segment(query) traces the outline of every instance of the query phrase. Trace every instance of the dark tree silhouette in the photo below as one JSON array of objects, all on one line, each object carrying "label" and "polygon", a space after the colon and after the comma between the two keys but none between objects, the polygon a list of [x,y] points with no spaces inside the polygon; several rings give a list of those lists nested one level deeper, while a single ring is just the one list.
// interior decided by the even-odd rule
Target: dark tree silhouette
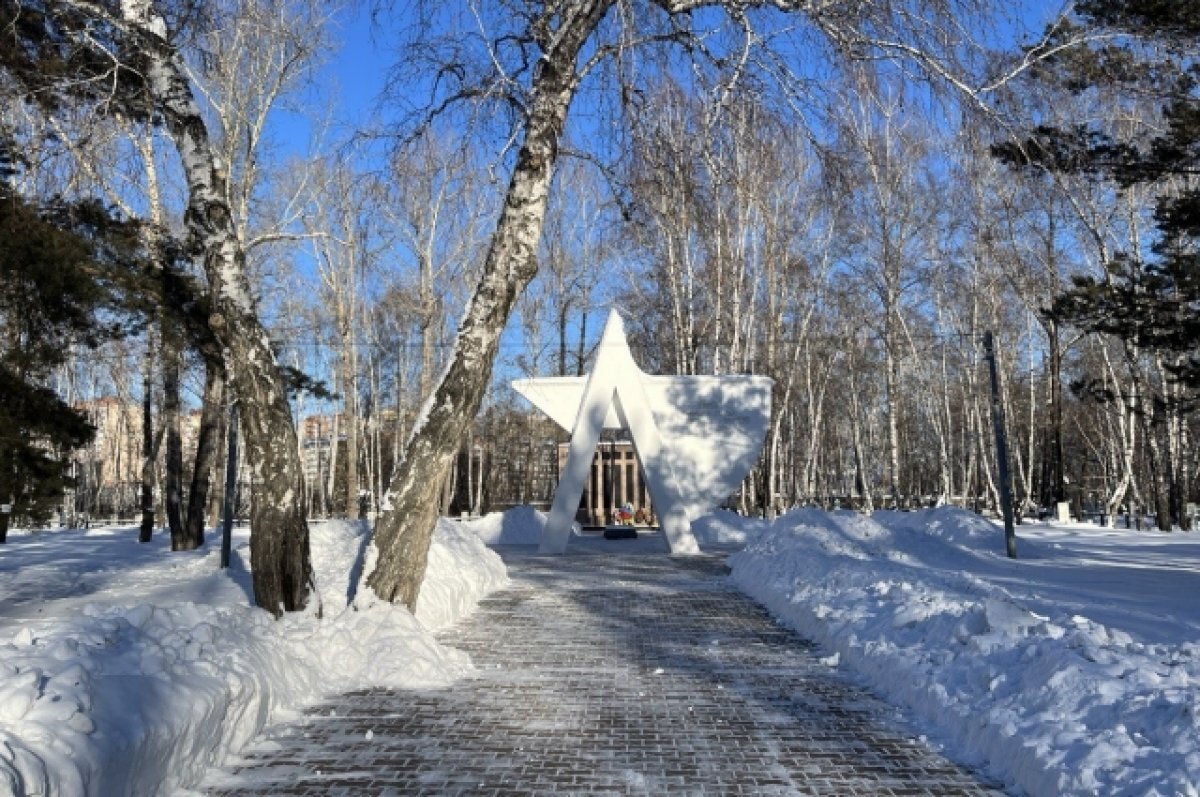
[{"label": "dark tree silhouette", "polygon": [[73,343],[93,347],[125,333],[131,317],[122,289],[139,272],[141,255],[136,224],[120,220],[98,203],[53,201],[39,208],[17,194],[10,182],[19,169],[11,144],[0,139],[0,503],[11,509],[0,513],[0,543],[5,541],[11,516],[18,513],[41,521],[70,483],[65,467],[71,451],[89,443],[95,433],[83,414],[66,404],[46,383],[54,370],[65,362]]}]

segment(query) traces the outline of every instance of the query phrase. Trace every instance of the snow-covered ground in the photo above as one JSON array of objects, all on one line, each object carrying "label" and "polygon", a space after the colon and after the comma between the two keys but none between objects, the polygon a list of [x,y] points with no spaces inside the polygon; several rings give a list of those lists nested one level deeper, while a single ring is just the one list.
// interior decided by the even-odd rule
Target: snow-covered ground
[{"label": "snow-covered ground", "polygon": [[1200,785],[1200,534],[1112,531],[1093,526],[1032,524],[1018,527],[1018,560],[1004,557],[1003,531],[996,525],[959,509],[941,509],[912,513],[879,512],[869,518],[853,513],[793,512],[768,525],[727,515],[718,520],[726,543],[744,539],[745,549],[731,557],[734,581],[787,624],[824,645],[845,671],[913,713],[915,721],[961,760],[981,764],[998,777],[1033,795],[1198,795]]},{"label": "snow-covered ground", "polygon": [[471,532],[489,545],[539,545],[540,536],[547,515],[529,506],[519,506],[504,512],[494,512],[479,518],[460,521],[460,527]]},{"label": "snow-covered ground", "polygon": [[[1028,524],[1018,527],[1018,560],[1006,559],[1002,527],[964,510],[944,508],[919,512],[827,513],[806,508],[770,522],[719,510],[694,522],[693,531],[705,550],[730,551],[733,580],[787,624],[827,647],[830,661],[895,704],[907,707],[918,725],[957,759],[979,765],[1004,782],[1036,797],[1067,795],[1184,796],[1200,793],[1200,534],[1115,531],[1082,524]],[[491,544],[536,544],[545,516],[527,507],[461,524]],[[649,556],[666,551],[660,534],[642,534],[638,547]],[[571,545],[603,553],[607,545],[594,535],[574,538]]]},{"label": "snow-covered ground", "polygon": [[[731,551],[732,579],[785,622],[824,645],[842,670],[911,712],[915,723],[960,760],[973,762],[1031,795],[1200,795],[1200,534],[1110,531],[1080,524],[1019,526],[1019,560],[1007,560],[999,526],[957,509],[914,513],[853,514],[799,510],[770,523],[719,511],[694,523],[695,534],[705,548]],[[470,669],[464,655],[440,646],[429,634],[470,611],[480,597],[507,582],[503,564],[481,544],[536,545],[545,515],[523,507],[472,521],[440,521],[416,617],[361,593],[349,602],[366,546],[362,525],[338,522],[312,524],[313,550],[323,613],[275,620],[250,606],[247,539],[239,532],[231,571],[218,571],[216,550],[171,554],[163,537],[139,546],[134,528],[14,534],[0,550],[0,793],[82,795],[171,793],[195,782],[206,769],[246,743],[265,725],[328,693],[369,685],[415,687],[447,684]],[[666,552],[661,535],[650,534],[635,547],[651,556]],[[601,539],[576,536],[571,545],[606,551]]]},{"label": "snow-covered ground", "polygon": [[476,536],[445,520],[435,531],[428,572],[415,615],[361,592],[351,600],[365,550],[365,525],[347,522],[311,523],[312,554],[322,609],[278,621],[252,606],[246,530],[236,532],[231,569],[220,571],[216,549],[171,554],[166,534],[142,546],[134,528],[103,528],[86,531],[14,532],[0,549],[0,795],[144,795],[168,793],[197,782],[205,770],[239,749],[269,723],[326,694],[367,686],[422,687],[448,684],[471,669],[466,655],[439,645],[429,633],[471,610],[480,597],[508,582],[503,563]]}]

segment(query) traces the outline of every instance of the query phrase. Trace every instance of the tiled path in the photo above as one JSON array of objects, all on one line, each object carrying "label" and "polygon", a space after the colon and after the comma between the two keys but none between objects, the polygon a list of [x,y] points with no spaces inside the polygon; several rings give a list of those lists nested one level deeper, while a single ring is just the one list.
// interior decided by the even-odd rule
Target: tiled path
[{"label": "tiled path", "polygon": [[1002,795],[915,741],[893,710],[841,679],[809,642],[776,625],[763,611],[725,581],[725,564],[717,557],[674,559],[661,555],[577,553],[556,559],[507,552],[512,588],[491,596],[469,620],[443,636],[444,642],[470,651],[479,674],[447,691],[413,692],[370,691],[344,695],[312,709],[299,723],[277,728],[206,790],[217,795],[606,794],[617,795]]}]

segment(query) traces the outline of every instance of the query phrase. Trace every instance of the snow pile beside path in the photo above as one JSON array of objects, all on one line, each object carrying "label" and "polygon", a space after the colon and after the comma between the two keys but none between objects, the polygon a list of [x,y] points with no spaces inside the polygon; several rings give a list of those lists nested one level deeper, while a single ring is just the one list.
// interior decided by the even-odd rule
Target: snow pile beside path
[{"label": "snow pile beside path", "polygon": [[[327,616],[339,614],[353,601],[361,579],[365,555],[371,539],[369,523],[365,520],[348,520],[333,519],[310,523],[310,555],[314,570],[314,576],[323,614]],[[438,544],[436,536],[434,546]]]},{"label": "snow pile beside path", "polygon": [[504,544],[519,545],[539,545],[541,533],[548,515],[527,505],[520,505],[504,512],[494,512],[475,519],[456,521],[462,528],[470,531],[488,545]]},{"label": "snow pile beside path", "polygon": [[[431,547],[425,579],[419,592],[415,615],[427,629],[436,630],[449,626],[459,618],[472,612],[482,597],[509,584],[506,568],[498,555],[486,547],[481,538],[458,522],[439,518],[435,539],[439,543]],[[516,521],[505,520],[501,523],[520,526],[521,507],[504,514],[519,516]]]},{"label": "snow pile beside path", "polygon": [[[73,576],[61,563],[70,560],[76,582],[89,584],[84,596],[67,589],[61,598],[26,607],[5,606],[17,620],[0,620],[0,795],[144,795],[165,793],[197,783],[206,770],[255,737],[268,722],[326,694],[369,686],[428,687],[447,685],[471,669],[466,654],[440,646],[421,623],[403,608],[371,600],[348,602],[366,532],[358,523],[311,523],[314,568],[325,619],[312,612],[276,620],[246,602],[248,543],[241,537],[229,572],[217,570],[218,552],[168,553],[162,539],[137,549],[107,539],[85,558],[69,555],[87,534],[61,531],[31,538],[26,570],[38,568],[34,545],[45,562],[58,561],[46,574],[61,579]],[[449,623],[503,581],[503,564],[481,545],[465,544],[460,534],[439,525],[433,540],[427,612]],[[21,564],[21,546],[10,544],[0,565],[0,581]],[[444,572],[448,562],[458,569],[451,576]]]},{"label": "snow pile beside path", "polygon": [[744,546],[748,541],[757,537],[762,531],[770,526],[769,521],[756,518],[744,517],[734,512],[722,509],[696,519],[691,524],[692,531],[698,542],[704,546]]},{"label": "snow pile beside path", "polygon": [[[1115,603],[1140,601],[1134,582],[1122,584],[1122,576],[1152,565],[1145,555],[1133,566],[1122,562],[1135,557],[1117,551],[1112,561],[1097,561],[1094,540],[1078,543],[1083,553],[1074,555],[1066,543],[1024,544],[1027,560],[1005,560],[1001,530],[966,511],[948,508],[915,513],[878,513],[873,517],[806,510],[784,516],[730,560],[735,582],[784,621],[837,654],[842,665],[866,679],[876,691],[916,712],[921,723],[939,730],[964,761],[986,762],[991,772],[1034,795],[1197,795],[1200,791],[1200,649],[1191,620],[1180,620],[1174,642],[1147,642],[1086,617],[1088,602],[1079,598],[1102,576]],[[1165,561],[1159,578],[1178,578],[1180,601],[1195,601],[1196,572]],[[1120,543],[1145,550],[1157,541],[1130,537]],[[1042,591],[1055,592],[1055,600],[1038,602]]]}]

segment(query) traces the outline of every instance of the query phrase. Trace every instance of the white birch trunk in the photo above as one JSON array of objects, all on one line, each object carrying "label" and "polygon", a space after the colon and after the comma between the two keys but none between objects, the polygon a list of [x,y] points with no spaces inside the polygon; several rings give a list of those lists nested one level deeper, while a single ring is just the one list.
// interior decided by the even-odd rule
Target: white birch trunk
[{"label": "white birch trunk", "polygon": [[159,33],[166,28],[148,3],[130,3],[125,6],[126,20],[138,31],[146,57],[145,80],[178,150],[188,195],[185,221],[191,248],[202,261],[213,298],[209,326],[222,349],[231,387],[240,404],[247,462],[251,462],[251,561],[256,602],[273,614],[304,609],[313,587],[303,495],[303,480],[295,430],[287,400],[286,389],[267,335],[254,306],[228,199],[227,178],[213,151],[204,119],[192,93],[180,55]]},{"label": "white birch trunk", "polygon": [[522,141],[499,220],[484,261],[482,276],[469,302],[447,370],[424,407],[423,422],[418,423],[406,448],[406,456],[392,482],[393,509],[380,518],[375,537],[380,559],[367,581],[381,598],[414,608],[426,567],[429,546],[436,519],[438,493],[449,476],[459,444],[478,411],[490,377],[502,332],[517,298],[536,274],[538,250],[552,176],[567,112],[579,81],[575,63],[584,45],[611,5],[611,0],[598,0],[577,4],[535,69]]}]

